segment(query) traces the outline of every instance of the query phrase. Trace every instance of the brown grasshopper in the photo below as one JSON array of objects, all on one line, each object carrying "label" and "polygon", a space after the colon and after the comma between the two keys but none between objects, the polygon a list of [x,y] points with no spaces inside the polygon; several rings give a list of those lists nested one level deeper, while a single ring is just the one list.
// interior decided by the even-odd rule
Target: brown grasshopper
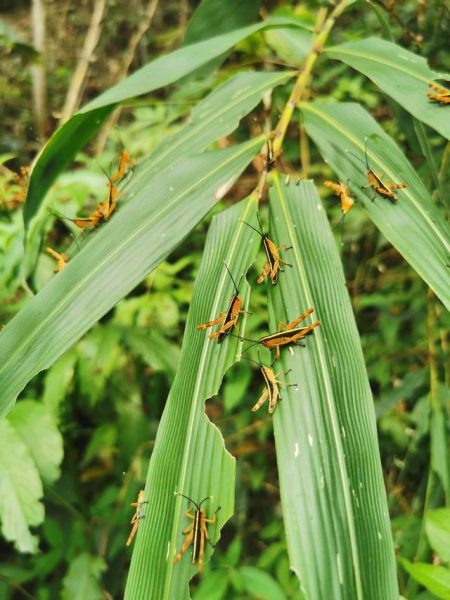
[{"label": "brown grasshopper", "polygon": [[[235,282],[227,265],[224,263],[233,283],[235,289],[235,293],[229,300],[229,305],[227,311],[220,311],[218,319],[197,326],[198,330],[209,328],[220,324],[221,326],[217,331],[209,335],[209,339],[213,339],[217,338],[217,342],[221,343],[230,332],[233,327],[238,331],[237,322],[240,314],[252,314],[247,311],[241,309],[243,303],[239,293],[239,289]],[[239,283],[240,284],[242,277]]]},{"label": "brown grasshopper", "polygon": [[279,251],[283,249],[288,250],[292,248],[292,246],[288,247],[284,244],[277,248],[274,242],[271,241],[263,232],[261,223],[258,212],[257,215],[260,231],[244,221],[241,221],[261,236],[264,247],[266,253],[267,261],[264,266],[263,272],[256,282],[259,284],[263,283],[265,279],[269,276],[273,285],[277,284],[278,274],[279,271],[285,272],[281,265],[283,264],[291,267],[293,266],[280,258]]},{"label": "brown grasshopper", "polygon": [[198,504],[191,499],[183,494],[175,493],[185,498],[196,507],[195,513],[191,514],[192,507],[190,504],[188,509],[183,515],[195,521],[182,531],[183,535],[187,535],[180,550],[174,559],[172,564],[176,564],[190,545],[193,544],[192,563],[194,564],[198,558],[199,572],[202,571],[204,548],[205,538],[214,549],[215,545],[211,541],[207,530],[206,523],[216,523],[216,514],[221,509],[220,505],[214,512],[214,518],[210,519],[206,518],[205,510],[200,507],[207,500],[211,498],[211,495],[205,498]]}]

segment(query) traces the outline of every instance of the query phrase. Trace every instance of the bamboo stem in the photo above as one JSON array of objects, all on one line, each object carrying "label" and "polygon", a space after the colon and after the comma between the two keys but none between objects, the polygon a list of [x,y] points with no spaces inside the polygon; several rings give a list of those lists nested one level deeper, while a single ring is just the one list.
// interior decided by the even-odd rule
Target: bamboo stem
[{"label": "bamboo stem", "polygon": [[342,13],[354,0],[341,0],[332,11],[329,17],[325,21],[326,9],[320,9],[317,18],[315,30],[316,32],[313,37],[310,52],[306,59],[296,83],[293,89],[275,130],[273,147],[275,152],[281,149],[286,132],[294,111],[301,101],[304,92],[310,80],[313,66],[317,58],[322,52],[327,39],[332,28],[336,20]]}]

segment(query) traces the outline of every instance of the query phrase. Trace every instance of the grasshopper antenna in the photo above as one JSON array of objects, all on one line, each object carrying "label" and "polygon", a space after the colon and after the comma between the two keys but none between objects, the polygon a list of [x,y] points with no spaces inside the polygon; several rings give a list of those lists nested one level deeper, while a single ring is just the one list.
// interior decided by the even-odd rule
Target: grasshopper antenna
[{"label": "grasshopper antenna", "polygon": [[256,361],[253,359],[247,357],[243,357],[242,355],[242,358],[250,362],[252,362],[260,367],[261,367],[261,364]]},{"label": "grasshopper antenna", "polygon": [[123,476],[130,480],[139,490],[141,490],[141,486],[138,485],[136,481],[125,472],[123,472]]},{"label": "grasshopper antenna", "polygon": [[263,237],[263,234],[254,227],[246,222],[240,219],[238,220],[240,221],[248,226],[252,229],[262,237]]},{"label": "grasshopper antenna", "polygon": [[235,281],[225,261],[223,261],[226,268],[230,276],[235,288],[237,294],[238,293],[239,295],[239,290],[237,286],[236,285]]},{"label": "grasshopper antenna", "polygon": [[259,213],[260,212],[256,211],[256,215],[258,220],[259,225],[262,238],[263,236],[264,238],[264,235],[262,225],[260,219]]},{"label": "grasshopper antenna", "polygon": [[212,498],[212,496],[208,496],[205,498],[199,503],[198,508],[200,508],[203,503],[207,500]]},{"label": "grasshopper antenna", "polygon": [[[195,502],[189,497],[181,493],[175,492],[174,493],[175,495],[179,495],[187,499],[188,500],[199,509],[199,505]],[[202,501],[203,503],[209,496]]]},{"label": "grasshopper antenna", "polygon": [[365,160],[367,169],[369,172],[370,168],[368,163],[367,150],[367,141],[368,137],[366,135],[365,138],[365,145],[364,149],[365,155]]}]

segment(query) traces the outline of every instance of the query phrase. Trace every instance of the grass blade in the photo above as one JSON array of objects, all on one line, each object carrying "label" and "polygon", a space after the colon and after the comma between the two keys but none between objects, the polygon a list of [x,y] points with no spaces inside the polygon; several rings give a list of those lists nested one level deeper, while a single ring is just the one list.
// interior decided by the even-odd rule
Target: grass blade
[{"label": "grass blade", "polygon": [[[383,234],[411,265],[450,310],[449,266],[450,262],[450,227],[445,221],[416,172],[393,141],[363,108],[355,104],[320,104],[314,103],[303,106],[305,128],[321,153],[342,181],[349,181],[349,188],[360,200],[375,224]],[[398,191],[398,200],[395,204],[377,194],[372,203],[372,191],[360,189],[367,184],[367,171],[364,162],[364,139],[369,136],[367,150],[369,163],[376,173],[383,173],[385,178],[395,183],[406,183],[409,187]]]},{"label": "grass blade", "polygon": [[440,75],[429,68],[425,59],[391,42],[376,38],[371,38],[328,48],[324,51],[331,58],[340,60],[369,77],[376,85],[416,118],[430,126],[450,140],[450,119],[443,113],[442,106],[428,99],[427,95],[431,90],[427,85]]},{"label": "grass blade", "polygon": [[[200,270],[196,281],[186,327],[178,373],[171,390],[159,428],[146,483],[146,498],[148,502],[145,521],[141,524],[130,569],[125,598],[141,598],[180,599],[188,597],[188,581],[197,570],[197,565],[191,565],[191,547],[176,565],[171,564],[184,539],[181,530],[189,524],[183,516],[187,501],[174,494],[175,490],[188,495],[197,502],[210,494],[215,498],[205,505],[208,517],[219,504],[223,507],[218,514],[218,524],[209,528],[210,538],[216,542],[220,528],[233,513],[235,464],[233,458],[226,452],[221,435],[204,414],[204,401],[217,393],[225,370],[233,363],[240,343],[237,338],[229,336],[220,344],[208,339],[209,331],[198,331],[195,326],[217,317],[219,311],[227,309],[227,299],[233,294],[233,286],[223,264],[225,260],[234,277],[239,280],[256,256],[261,240],[238,219],[244,219],[256,225],[256,196],[247,201],[234,206],[214,218],[210,229]],[[241,291],[244,302],[248,304],[249,285],[243,280]],[[241,315],[239,329],[243,332],[244,319]],[[206,557],[211,553],[206,543]]]},{"label": "grass blade", "polygon": [[0,419],[10,411],[17,395],[34,375],[50,366],[69,348],[100,318],[128,293],[176,247],[226,192],[260,148],[264,138],[260,137],[245,144],[227,149],[194,156],[178,163],[177,168],[160,173],[107,223],[92,235],[92,239],[8,325],[0,334]]},{"label": "grass blade", "polygon": [[271,178],[273,185],[270,195],[270,238],[292,247],[287,260],[294,266],[283,273],[276,287],[270,286],[269,299],[271,332],[281,320],[290,322],[311,306],[315,312],[307,319],[321,319],[321,324],[305,341],[306,348],[283,349],[275,371],[293,369],[286,379],[298,385],[282,390],[284,400],[274,414],[274,425],[283,509],[291,567],[300,579],[302,590],[306,598],[354,598],[393,599],[398,597],[394,554],[377,442],[373,404],[359,339],[339,257],[320,199],[312,183],[306,181],[297,186],[283,184],[279,175],[273,174]]}]

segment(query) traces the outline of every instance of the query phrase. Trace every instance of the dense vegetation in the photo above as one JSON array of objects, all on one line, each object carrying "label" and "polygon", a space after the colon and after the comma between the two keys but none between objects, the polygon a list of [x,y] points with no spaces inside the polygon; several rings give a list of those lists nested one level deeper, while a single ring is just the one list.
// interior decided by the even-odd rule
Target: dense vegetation
[{"label": "dense vegetation", "polygon": [[[97,0],[79,5],[46,1],[47,15],[32,14],[26,3],[7,3],[0,17],[1,81],[0,186],[0,319],[5,328],[0,334],[0,598],[185,598],[189,586],[193,598],[397,598],[399,593],[409,599],[450,598],[450,332],[450,257],[449,208],[450,106],[427,98],[430,82],[449,88],[450,7],[442,1],[301,3],[251,0],[135,3]],[[250,411],[264,390],[260,370],[240,357],[242,341],[230,335],[220,346],[195,328],[225,310],[234,289],[222,263],[225,259],[236,280],[248,273],[240,291],[250,316],[239,321],[239,332],[253,341],[312,307],[322,323],[301,348],[283,350],[274,372],[291,370],[273,418],[265,404],[256,412]],[[206,548],[202,574],[190,561],[191,548],[175,566],[171,563],[184,538],[186,504],[174,491],[200,499],[213,496],[204,506],[208,518],[219,505],[218,523],[207,528],[217,548]],[[257,227],[256,208],[271,239],[294,248],[280,253],[290,263],[276,285],[256,283],[266,261],[260,239],[241,219]],[[136,162],[118,181],[117,209],[95,228],[81,231],[71,219],[96,212],[125,149]],[[395,190],[396,203],[366,185],[365,145],[370,169],[407,188]],[[339,199],[322,183],[341,179],[357,202],[342,222]],[[126,545],[138,490],[145,487],[147,505],[132,547]],[[47,247],[68,255],[68,265],[58,274]],[[268,174],[267,139],[272,140],[277,160]],[[26,193],[28,173],[20,168],[34,164]],[[260,358],[269,365],[269,352],[264,348]],[[255,348],[243,356],[258,359]],[[39,39],[43,18],[48,30]]]}]

